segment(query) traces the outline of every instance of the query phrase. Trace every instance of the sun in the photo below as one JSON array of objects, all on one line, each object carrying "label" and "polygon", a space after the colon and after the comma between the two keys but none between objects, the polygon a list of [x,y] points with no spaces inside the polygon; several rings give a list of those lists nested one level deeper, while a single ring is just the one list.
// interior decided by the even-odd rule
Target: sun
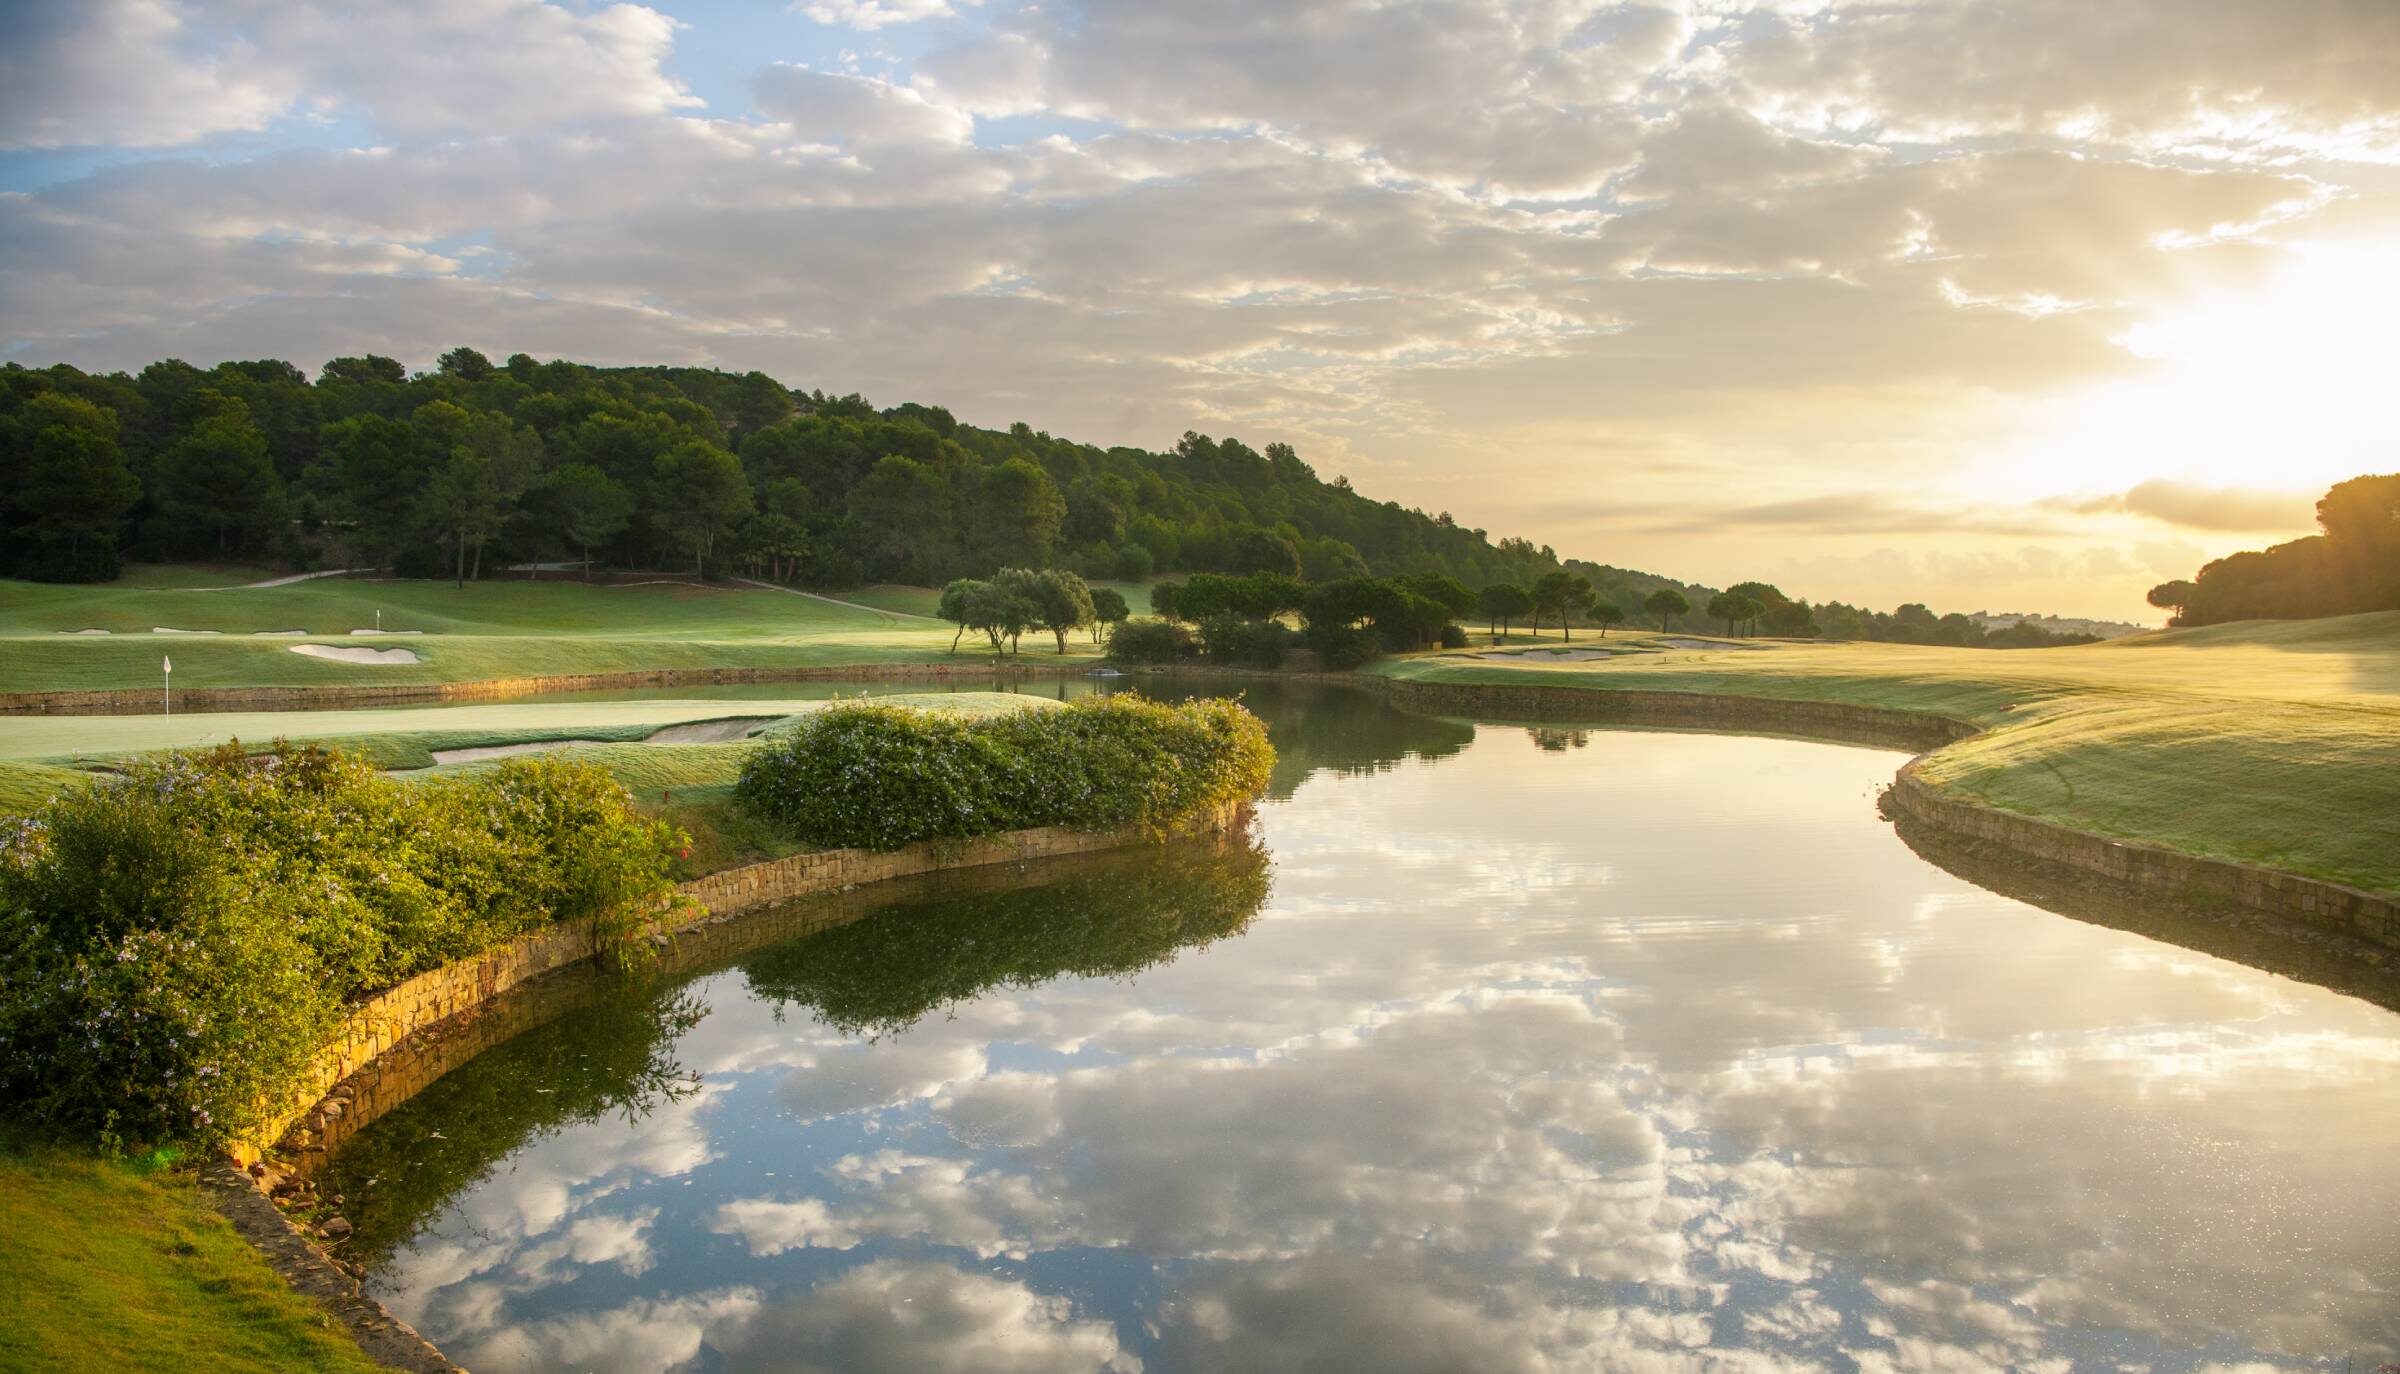
[{"label": "sun", "polygon": [[2317,491],[2334,481],[2363,473],[2400,470],[2400,358],[2400,248],[2349,243],[2303,243],[2285,248],[2285,259],[2264,285],[2237,293],[2212,294],[2141,319],[2112,338],[2143,365],[2138,376],[2101,385],[2066,402],[2029,465],[2073,488],[2120,487],[2149,478],[2170,477],[2213,486]]}]

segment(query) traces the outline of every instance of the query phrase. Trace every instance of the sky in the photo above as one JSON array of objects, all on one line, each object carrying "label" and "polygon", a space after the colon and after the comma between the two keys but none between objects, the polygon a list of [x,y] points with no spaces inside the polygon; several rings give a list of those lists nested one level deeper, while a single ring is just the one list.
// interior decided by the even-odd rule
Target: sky
[{"label": "sky", "polygon": [[2218,555],[2310,532],[2313,500],[2334,479],[2400,468],[2400,408],[2390,404],[2400,292],[2400,5],[2391,0],[1541,1],[1155,0],[1126,4],[927,0],[672,3],[0,0],[0,360],[130,370],[158,357],[324,359],[377,351],[423,368],[450,345],[589,361],[761,368],[796,387],[947,405],[968,422],[1163,449],[1185,430],[1291,444],[1327,478],[1576,556],[1718,584],[1757,577],[1811,599],[2145,619],[2144,590]]}]

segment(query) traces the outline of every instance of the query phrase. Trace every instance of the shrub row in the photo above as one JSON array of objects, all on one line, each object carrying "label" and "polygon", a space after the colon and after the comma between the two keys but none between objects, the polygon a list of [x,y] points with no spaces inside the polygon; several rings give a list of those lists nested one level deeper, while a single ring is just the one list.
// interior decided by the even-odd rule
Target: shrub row
[{"label": "shrub row", "polygon": [[1183,820],[1263,793],[1275,755],[1260,721],[1237,703],[1209,700],[1171,706],[1123,694],[978,719],[895,706],[859,704],[827,708],[757,749],[745,763],[736,796],[745,807],[810,845],[888,850],[923,840],[953,840],[1047,825],[1099,831],[1136,825],[1161,834]]},{"label": "shrub row", "polygon": [[624,790],[597,768],[552,760],[517,759],[475,778],[397,782],[335,751],[284,746],[255,758],[234,747],[162,756],[129,765],[122,779],[73,792],[0,834],[0,1096],[14,1112],[72,1135],[119,1142],[216,1141],[248,1134],[280,1106],[351,1000],[557,920],[594,918],[616,946],[674,898],[668,866],[679,836],[635,812]]}]

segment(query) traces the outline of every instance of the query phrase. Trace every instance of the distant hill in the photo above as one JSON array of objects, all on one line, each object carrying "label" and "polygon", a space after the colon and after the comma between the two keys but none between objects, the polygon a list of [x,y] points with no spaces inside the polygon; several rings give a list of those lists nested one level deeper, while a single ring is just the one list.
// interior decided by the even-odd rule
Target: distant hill
[{"label": "distant hill", "polygon": [[2017,612],[1992,613],[1978,611],[1972,616],[1991,632],[2010,629],[2023,622],[2029,621],[2045,632],[2057,635],[2090,635],[2100,639],[2114,639],[2156,628],[2124,622]]}]

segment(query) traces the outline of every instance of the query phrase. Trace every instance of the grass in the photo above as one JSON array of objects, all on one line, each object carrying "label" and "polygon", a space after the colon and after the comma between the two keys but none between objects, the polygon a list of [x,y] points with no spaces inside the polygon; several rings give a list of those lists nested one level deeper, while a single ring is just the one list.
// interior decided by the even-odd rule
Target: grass
[{"label": "grass", "polygon": [[[730,805],[731,787],[753,742],[745,739],[707,743],[653,744],[642,741],[670,724],[731,718],[785,721],[830,704],[825,698],[539,702],[378,710],[207,713],[188,716],[49,716],[0,719],[0,815],[31,811],[67,787],[91,782],[90,768],[150,751],[240,740],[262,746],[278,738],[325,743],[364,755],[382,768],[415,770],[410,776],[435,777],[491,769],[497,760],[436,764],[435,750],[577,739],[594,743],[566,745],[544,752],[597,764],[628,789],[646,812],[673,821],[693,836],[692,854],[679,865],[684,878],[794,851]],[[878,700],[976,716],[1057,705],[1047,696],[1000,692],[885,693],[867,690]]]},{"label": "grass", "polygon": [[[67,586],[0,581],[0,692],[156,688],[162,656],[173,656],[175,687],[357,685],[436,682],[666,668],[835,666],[874,663],[948,663],[993,657],[988,647],[964,642],[953,655],[951,627],[887,610],[843,606],[771,589],[660,584],[613,586],[521,581],[453,585],[436,581],[323,579],[270,588],[228,587],[216,580],[258,570],[152,568],[131,583]],[[422,656],[417,664],[356,665],[311,658],[289,651],[304,641],[407,648]],[[350,636],[351,630],[378,626],[417,633],[379,638]],[[1098,648],[1071,635],[1070,655],[1095,658]],[[262,631],[307,630],[307,639],[255,637]],[[1027,659],[1048,657],[1046,640],[1027,645]],[[214,634],[156,634],[158,627]]]},{"label": "grass", "polygon": [[267,1262],[209,1207],[190,1175],[176,1170],[152,1170],[43,1147],[0,1145],[0,1298],[0,1370],[77,1374],[174,1369],[180,1374],[267,1374],[284,1370],[374,1371],[340,1325],[313,1301],[288,1289]]},{"label": "grass", "polygon": [[1460,684],[1550,684],[1588,690],[1651,690],[1834,701],[1932,712],[1983,726],[1988,733],[1934,753],[1920,769],[1927,782],[1997,807],[2120,838],[2386,891],[2400,891],[2400,612],[2310,621],[2258,622],[2146,634],[2092,645],[2036,650],[1971,650],[1899,645],[1713,641],[1705,648],[1665,647],[1656,635],[1615,633],[1605,646],[1624,653],[1606,660],[1562,663],[1453,654],[1391,661],[1375,670],[1401,679]]},{"label": "grass", "polygon": [[[924,617],[934,616],[939,605],[940,589],[893,584],[878,584],[862,588],[832,593],[837,599],[891,612]],[[1112,588],[1122,595],[1134,615],[1151,614],[1150,584],[1146,582],[1103,580],[1088,583],[1093,589]]]}]

